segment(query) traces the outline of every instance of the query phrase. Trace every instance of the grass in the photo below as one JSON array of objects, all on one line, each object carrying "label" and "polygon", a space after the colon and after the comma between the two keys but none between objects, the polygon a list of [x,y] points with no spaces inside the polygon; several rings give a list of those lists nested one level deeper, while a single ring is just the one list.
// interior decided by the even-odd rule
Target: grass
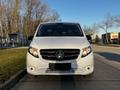
[{"label": "grass", "polygon": [[13,75],[19,71],[25,68],[26,56],[26,54],[27,48],[18,48],[18,49],[13,48],[11,49],[0,49],[0,83],[3,83]]}]

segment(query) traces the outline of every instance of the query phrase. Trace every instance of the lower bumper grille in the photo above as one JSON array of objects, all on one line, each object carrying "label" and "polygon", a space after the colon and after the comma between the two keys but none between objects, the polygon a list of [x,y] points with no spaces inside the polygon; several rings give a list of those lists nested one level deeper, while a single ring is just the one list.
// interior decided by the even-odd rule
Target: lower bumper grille
[{"label": "lower bumper grille", "polygon": [[77,59],[80,53],[80,50],[78,49],[41,49],[40,51],[40,55],[41,55],[43,59],[50,60],[52,60],[57,61],[55,60],[59,61],[66,60],[70,60]]},{"label": "lower bumper grille", "polygon": [[49,69],[52,70],[64,70],[62,71],[66,70],[70,70],[71,68],[71,63],[50,63],[49,65]]}]

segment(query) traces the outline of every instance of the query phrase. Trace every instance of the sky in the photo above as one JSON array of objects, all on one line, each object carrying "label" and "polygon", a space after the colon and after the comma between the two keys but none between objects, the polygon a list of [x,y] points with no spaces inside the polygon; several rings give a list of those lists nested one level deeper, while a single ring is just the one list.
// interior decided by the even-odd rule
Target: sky
[{"label": "sky", "polygon": [[[94,23],[98,23],[102,21],[103,20],[104,20],[106,14],[109,13],[112,15],[120,15],[120,0],[42,0],[45,1],[49,6],[50,7],[55,10],[60,14],[60,17],[62,21],[71,22],[78,22],[82,25],[81,26],[85,25],[89,25],[89,26],[93,24]],[[110,32],[120,32],[120,29],[117,28],[113,28],[108,31]],[[101,33],[99,34],[105,33],[105,32],[101,30],[99,33]]]}]

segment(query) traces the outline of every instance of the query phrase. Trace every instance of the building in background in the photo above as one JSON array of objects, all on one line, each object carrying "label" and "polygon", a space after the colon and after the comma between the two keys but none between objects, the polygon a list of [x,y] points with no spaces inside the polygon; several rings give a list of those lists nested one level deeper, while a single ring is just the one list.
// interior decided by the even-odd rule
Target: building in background
[{"label": "building in background", "polygon": [[16,47],[28,45],[27,43],[27,39],[22,33],[16,32],[18,33],[11,33],[6,36],[7,37],[2,37],[0,34],[0,48],[7,48]]},{"label": "building in background", "polygon": [[12,34],[8,34],[9,46],[15,47],[20,46],[21,46],[25,45],[26,41],[24,36],[20,33],[10,33]]},{"label": "building in background", "polygon": [[[107,33],[108,39],[108,43],[111,44],[120,44],[120,32],[110,32],[112,33]],[[102,41],[105,45],[107,43],[106,36],[106,34],[102,34]]]}]

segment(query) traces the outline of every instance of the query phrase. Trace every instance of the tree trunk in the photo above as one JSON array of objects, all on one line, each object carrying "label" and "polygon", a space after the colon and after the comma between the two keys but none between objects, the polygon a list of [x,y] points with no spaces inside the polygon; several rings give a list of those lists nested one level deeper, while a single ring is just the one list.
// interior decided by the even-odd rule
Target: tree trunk
[{"label": "tree trunk", "polygon": [[107,27],[106,30],[106,43],[109,44],[108,36]]}]

